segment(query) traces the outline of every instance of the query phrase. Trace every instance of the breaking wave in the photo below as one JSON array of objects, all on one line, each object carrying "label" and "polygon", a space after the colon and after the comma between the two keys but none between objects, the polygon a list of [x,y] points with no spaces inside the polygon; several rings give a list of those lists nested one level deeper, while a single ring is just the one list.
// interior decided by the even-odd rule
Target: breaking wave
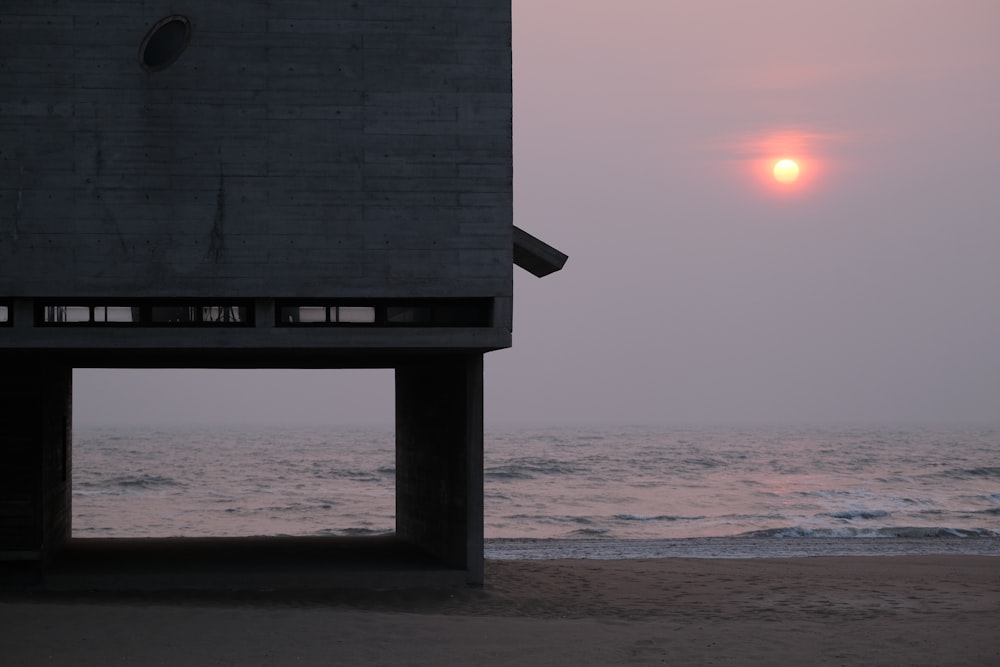
[{"label": "breaking wave", "polygon": [[987,529],[966,529],[943,527],[889,527],[866,529],[849,527],[837,528],[807,528],[796,526],[792,527],[775,528],[742,533],[737,537],[756,538],[995,538],[1000,537],[1000,531]]}]

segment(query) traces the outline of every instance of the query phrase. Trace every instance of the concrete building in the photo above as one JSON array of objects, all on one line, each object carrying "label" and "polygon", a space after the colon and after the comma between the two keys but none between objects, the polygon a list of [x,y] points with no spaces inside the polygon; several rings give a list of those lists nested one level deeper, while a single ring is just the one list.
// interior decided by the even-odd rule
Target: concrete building
[{"label": "concrete building", "polygon": [[[482,361],[484,353],[511,345],[513,262],[540,276],[562,267],[565,256],[512,225],[511,9],[509,0],[290,0],[281,2],[78,0],[5,0],[0,8],[0,486],[0,577],[9,582],[48,585],[80,563],[115,563],[114,549],[153,549],[149,544],[84,545],[71,537],[72,369],[85,367],[326,368],[393,368],[396,376],[396,536],[360,549],[411,555],[471,583],[482,582]],[[315,547],[333,562],[357,546],[327,541]]]}]

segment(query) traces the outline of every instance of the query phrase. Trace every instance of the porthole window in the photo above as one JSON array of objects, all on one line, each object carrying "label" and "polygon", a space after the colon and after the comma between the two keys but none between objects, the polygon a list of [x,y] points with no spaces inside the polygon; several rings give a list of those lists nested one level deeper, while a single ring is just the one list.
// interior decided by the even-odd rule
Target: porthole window
[{"label": "porthole window", "polygon": [[164,69],[175,62],[188,45],[191,34],[191,23],[187,17],[176,15],[161,19],[147,34],[141,44],[139,51],[139,61],[143,68],[150,71],[156,71]]}]

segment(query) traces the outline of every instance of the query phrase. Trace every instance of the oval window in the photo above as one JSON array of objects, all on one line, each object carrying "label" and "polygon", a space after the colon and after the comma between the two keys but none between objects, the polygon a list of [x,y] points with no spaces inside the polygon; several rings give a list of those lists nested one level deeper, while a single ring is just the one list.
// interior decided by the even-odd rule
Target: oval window
[{"label": "oval window", "polygon": [[147,70],[154,71],[163,69],[174,63],[189,44],[191,32],[191,25],[189,20],[182,16],[170,16],[158,22],[147,34],[140,47],[139,54],[140,63]]}]

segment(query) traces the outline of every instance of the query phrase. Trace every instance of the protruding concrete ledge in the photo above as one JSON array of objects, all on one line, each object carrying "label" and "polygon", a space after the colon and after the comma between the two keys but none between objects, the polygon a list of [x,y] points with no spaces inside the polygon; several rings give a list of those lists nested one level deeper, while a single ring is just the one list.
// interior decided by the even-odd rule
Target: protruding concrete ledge
[{"label": "protruding concrete ledge", "polygon": [[38,588],[51,591],[313,591],[361,588],[379,590],[426,588],[456,588],[467,586],[466,571],[447,566],[424,551],[393,536],[355,538],[327,537],[181,538],[143,539],[73,539],[57,552],[47,567]]},{"label": "protruding concrete ledge", "polygon": [[569,257],[565,254],[515,226],[513,226],[513,260],[516,265],[538,277],[543,277],[557,271],[561,270]]}]

